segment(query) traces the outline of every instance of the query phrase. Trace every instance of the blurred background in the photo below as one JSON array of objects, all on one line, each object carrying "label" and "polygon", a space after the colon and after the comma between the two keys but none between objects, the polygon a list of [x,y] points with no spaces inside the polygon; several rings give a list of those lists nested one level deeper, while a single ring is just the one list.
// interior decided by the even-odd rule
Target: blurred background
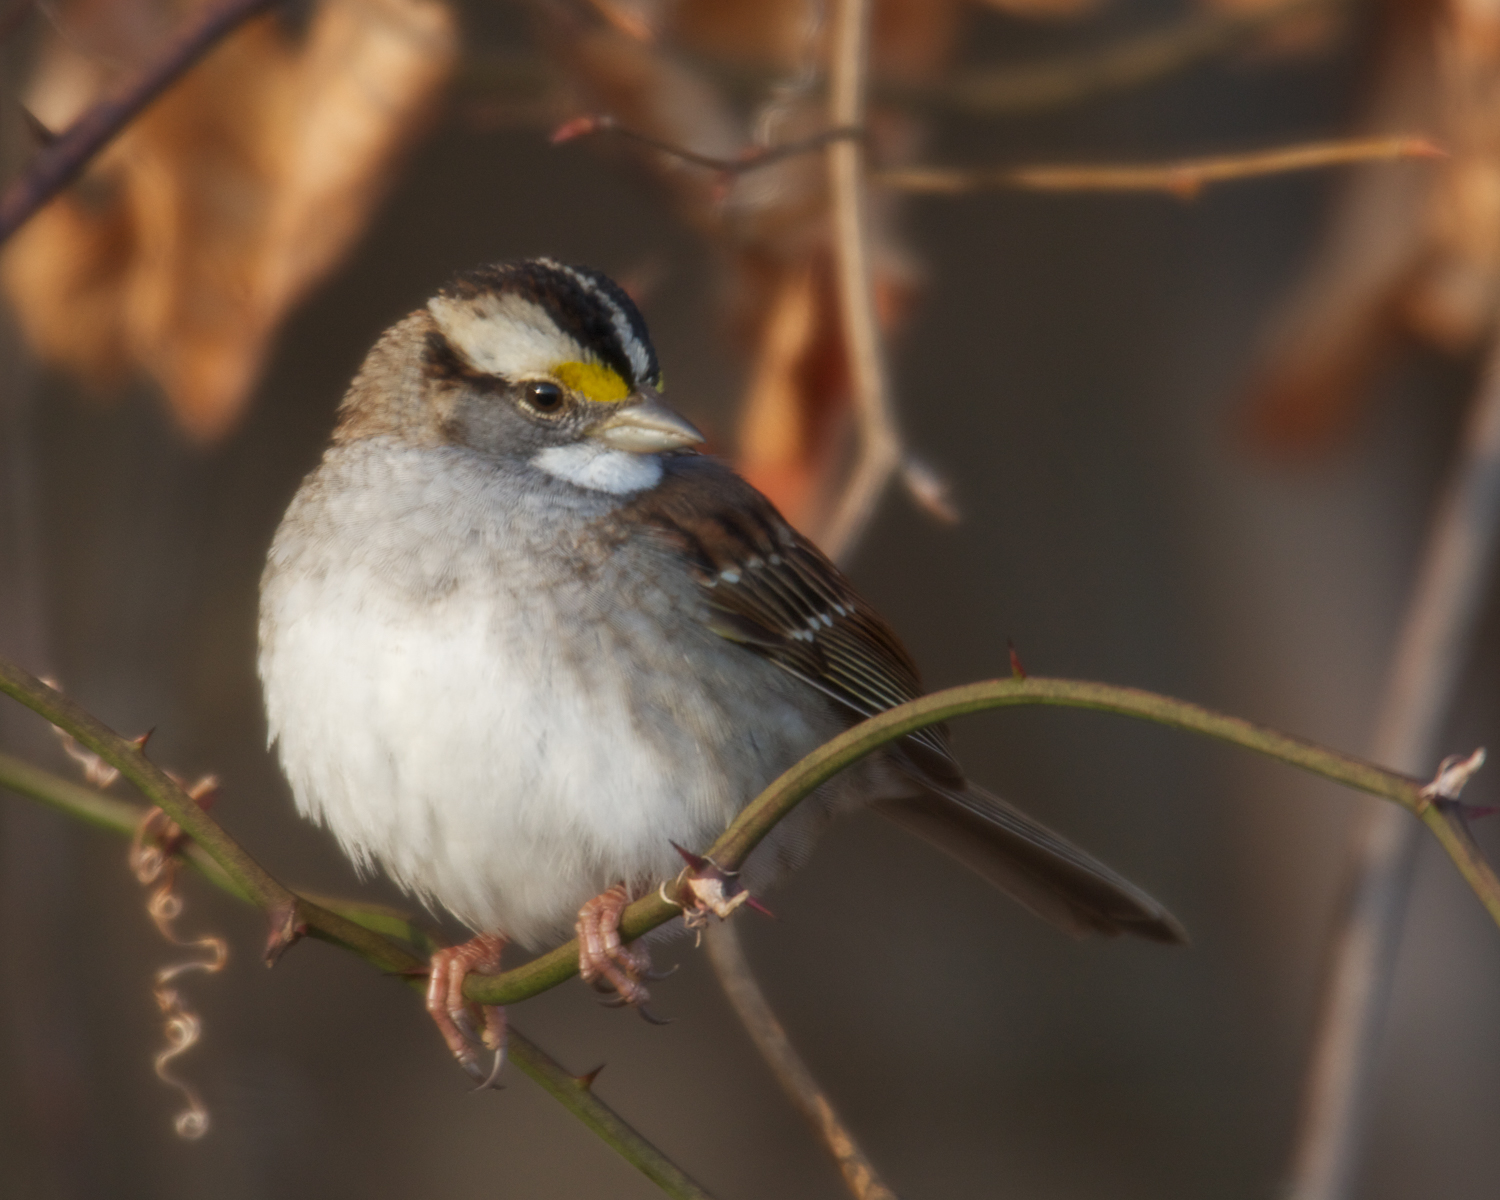
[{"label": "blurred background", "polygon": [[[1303,5],[1130,86],[1013,105],[963,102],[957,85],[987,72],[1087,74],[1082,56],[1191,21],[1241,19],[1163,2],[990,4],[877,4],[871,153],[880,165],[1151,161],[1374,131],[1430,134],[1454,157],[1260,179],[1209,189],[1190,204],[1166,195],[879,195],[875,258],[900,420],[909,448],[947,481],[962,522],[945,526],[893,486],[849,565],[856,583],[899,630],[935,688],[1005,673],[1009,637],[1030,671],[1158,689],[1359,753],[1367,743],[1417,556],[1494,318],[1486,108],[1494,31],[1456,4]],[[828,276],[820,156],[727,180],[607,137],[548,145],[560,120],[597,111],[713,155],[823,127],[817,3],[404,4],[301,2],[236,34],[94,166],[7,247],[0,405],[0,648],[128,735],[154,728],[152,759],[186,776],[219,775],[218,819],[292,886],[403,903],[383,881],[358,881],[325,833],[299,821],[266,741],[254,660],[256,585],[272,530],[325,443],[342,390],[376,336],[461,267],[539,253],[608,270],[641,298],[676,403],[797,519],[815,528],[849,453],[849,414]],[[1068,940],[875,816],[849,819],[771,904],[780,920],[740,919],[750,959],[791,1036],[902,1197],[1269,1197],[1281,1189],[1352,818],[1373,801],[1231,750],[1101,714],[1019,709],[961,721],[954,734],[969,774],[1079,841],[1169,905],[1194,936],[1191,949]],[[323,943],[300,944],[268,973],[258,915],[188,878],[183,929],[228,937],[230,968],[184,984],[206,1033],[178,1070],[202,1090],[215,1128],[194,1144],[171,1133],[179,1101],[151,1072],[161,1035],[150,980],[175,954],[152,929],[120,842],[7,796],[0,800],[0,1193],[19,1197],[654,1196],[655,1190],[515,1069],[500,1092],[471,1095],[409,989]],[[606,1064],[597,1092],[719,1197],[840,1195],[839,1178],[728,1012],[704,955],[682,942],[657,955],[683,969],[653,989],[666,1029],[605,1008],[576,981],[510,1010],[513,1021],[572,1070]],[[1444,856],[1422,848],[1358,1196],[1491,1197],[1500,1178],[1500,935]],[[0,147],[12,179],[33,151],[18,101],[54,130],[154,56],[193,4],[19,4],[6,19]],[[1443,744],[1457,751],[1494,740],[1500,607],[1490,601]],[[39,719],[0,704],[0,744],[63,773],[75,772]],[[1494,803],[1495,781],[1482,772],[1465,798]]]}]

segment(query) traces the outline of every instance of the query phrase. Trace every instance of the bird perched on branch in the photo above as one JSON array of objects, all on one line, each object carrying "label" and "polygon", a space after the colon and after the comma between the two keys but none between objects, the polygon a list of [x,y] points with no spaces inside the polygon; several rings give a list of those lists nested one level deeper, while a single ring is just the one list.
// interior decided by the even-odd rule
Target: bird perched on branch
[{"label": "bird perched on branch", "polygon": [[[693,449],[702,435],[662,400],[660,369],[640,312],[616,284],[592,271],[539,258],[467,272],[379,338],[344,398],[330,448],[296,494],[272,544],[262,586],[259,664],[272,736],[302,814],[326,824],[361,869],[379,864],[403,888],[452,912],[478,936],[432,956],[427,1006],[455,1057],[476,1079],[492,1080],[504,1041],[504,1014],[489,1008],[477,1033],[461,990],[468,971],[496,972],[506,942],[537,948],[578,931],[581,975],[633,1005],[645,1000],[646,956],[617,934],[622,909],[682,867],[673,844],[704,850],[746,804],[789,766],[854,723],[922,693],[915,665],[894,633],[826,557],[726,465]],[[838,812],[869,803],[952,853],[1028,907],[1071,932],[1131,933],[1165,943],[1185,940],[1180,925],[1149,896],[1074,846],[964,778],[941,727],[916,732],[827,782],[777,826],[746,862],[745,883],[758,891],[804,858],[817,831]],[[481,1062],[480,1045],[496,1052],[493,1070]]]}]

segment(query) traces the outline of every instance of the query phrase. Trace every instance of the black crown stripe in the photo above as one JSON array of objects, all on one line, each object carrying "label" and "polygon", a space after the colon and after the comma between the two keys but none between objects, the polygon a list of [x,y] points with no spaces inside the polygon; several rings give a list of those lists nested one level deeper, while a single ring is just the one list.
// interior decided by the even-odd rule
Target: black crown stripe
[{"label": "black crown stripe", "polygon": [[[660,369],[644,318],[624,290],[602,273],[589,268],[564,265],[543,258],[481,267],[457,275],[442,291],[447,295],[460,300],[487,294],[513,294],[536,304],[550,315],[559,328],[621,375],[631,387],[659,384]],[[615,319],[621,316],[646,360],[647,370],[639,374]]]}]

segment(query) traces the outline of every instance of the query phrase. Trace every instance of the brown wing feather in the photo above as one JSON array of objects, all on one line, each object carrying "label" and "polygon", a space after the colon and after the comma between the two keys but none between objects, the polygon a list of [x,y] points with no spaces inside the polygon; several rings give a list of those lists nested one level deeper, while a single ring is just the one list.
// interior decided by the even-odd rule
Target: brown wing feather
[{"label": "brown wing feather", "polygon": [[[923,694],[916,665],[887,623],[855,591],[841,571],[781,516],[765,497],[716,461],[693,454],[669,458],[663,483],[633,500],[622,515],[629,528],[644,523],[690,560],[711,611],[710,627],[720,635],[768,658],[829,697],[845,711],[851,724]],[[1101,863],[1004,802],[967,783],[951,753],[946,728],[937,725],[904,738],[892,751],[924,794],[880,806],[894,820],[945,849],[1032,910],[1072,932],[1132,933],[1166,943],[1186,940],[1181,927],[1162,906]]]},{"label": "brown wing feather", "polygon": [[[841,571],[786,521],[765,497],[714,460],[686,455],[671,459],[664,483],[633,501],[627,515],[648,523],[690,558],[711,609],[715,632],[767,657],[828,696],[848,712],[852,723],[920,696],[923,691],[915,663],[882,617],[858,595]],[[903,740],[921,769],[949,782],[961,778],[942,727],[933,727]]]}]

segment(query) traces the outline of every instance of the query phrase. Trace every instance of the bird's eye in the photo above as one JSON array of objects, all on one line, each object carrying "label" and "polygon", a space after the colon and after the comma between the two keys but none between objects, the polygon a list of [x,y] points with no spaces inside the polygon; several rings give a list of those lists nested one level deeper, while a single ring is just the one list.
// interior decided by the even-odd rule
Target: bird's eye
[{"label": "bird's eye", "polygon": [[547,381],[532,381],[524,384],[522,394],[527,405],[539,413],[549,415],[557,413],[563,406],[565,398],[564,391],[558,384]]}]

